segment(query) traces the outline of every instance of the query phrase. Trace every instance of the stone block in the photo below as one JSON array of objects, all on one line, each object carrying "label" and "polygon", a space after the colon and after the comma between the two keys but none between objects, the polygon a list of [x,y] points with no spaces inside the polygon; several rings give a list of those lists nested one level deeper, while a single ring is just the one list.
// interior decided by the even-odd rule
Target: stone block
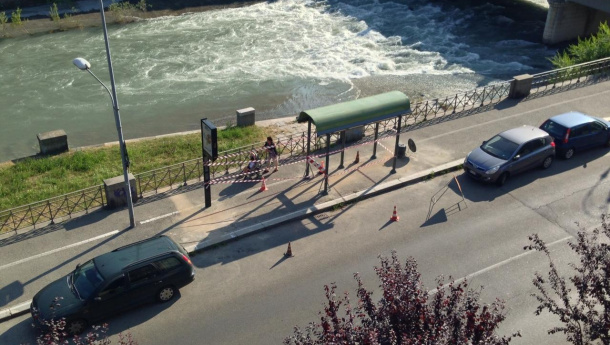
[{"label": "stone block", "polygon": [[67,135],[65,131],[60,129],[48,132],[40,133],[37,136],[39,144],[40,149],[40,153],[44,155],[48,155],[60,153],[65,152],[69,150],[68,145],[67,139]]},{"label": "stone block", "polygon": [[236,111],[237,121],[237,126],[240,127],[252,126],[255,125],[255,109],[251,107],[242,109]]},{"label": "stone block", "polygon": [[[123,206],[127,204],[125,183],[124,176],[122,175],[116,177],[104,180],[104,186],[106,195],[107,205],[108,208],[113,209]],[[136,179],[130,172],[128,176],[131,188],[132,200],[134,203],[137,199]]]},{"label": "stone block", "polygon": [[530,94],[532,85],[533,78],[530,74],[525,74],[514,77],[513,81],[511,82],[509,94],[509,98],[514,99],[522,98],[527,96]]},{"label": "stone block", "polygon": [[358,127],[352,128],[345,131],[346,141],[348,143],[357,141],[363,138],[364,136],[364,126],[360,126]]}]

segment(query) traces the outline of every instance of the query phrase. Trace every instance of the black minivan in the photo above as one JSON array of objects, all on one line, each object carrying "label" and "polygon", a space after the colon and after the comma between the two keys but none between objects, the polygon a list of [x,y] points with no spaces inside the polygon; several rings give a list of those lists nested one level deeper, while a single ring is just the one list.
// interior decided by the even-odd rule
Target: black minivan
[{"label": "black minivan", "polygon": [[72,273],[49,284],[34,296],[31,306],[32,317],[42,326],[46,323],[42,321],[65,319],[67,332],[74,334],[82,333],[87,325],[116,314],[120,312],[155,299],[161,302],[167,302],[175,296],[179,288],[194,280],[194,268],[187,252],[182,246],[165,236],[158,236],[121,247],[78,265]]}]

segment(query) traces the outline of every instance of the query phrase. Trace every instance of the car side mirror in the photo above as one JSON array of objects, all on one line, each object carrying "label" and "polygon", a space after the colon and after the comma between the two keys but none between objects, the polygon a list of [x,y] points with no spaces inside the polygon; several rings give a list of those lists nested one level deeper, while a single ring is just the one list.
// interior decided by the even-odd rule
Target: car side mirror
[{"label": "car side mirror", "polygon": [[482,141],[482,145],[485,145],[487,141]]},{"label": "car side mirror", "polygon": [[520,159],[522,157],[519,155],[517,155],[513,157],[513,161],[516,161]]}]

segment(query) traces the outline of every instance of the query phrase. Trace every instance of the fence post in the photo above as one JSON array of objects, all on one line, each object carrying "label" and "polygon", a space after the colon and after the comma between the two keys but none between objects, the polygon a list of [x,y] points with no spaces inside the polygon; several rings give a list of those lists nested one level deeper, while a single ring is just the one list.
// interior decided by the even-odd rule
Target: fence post
[{"label": "fence post", "polygon": [[33,216],[33,212],[32,211],[31,206],[28,207],[31,219],[31,222],[34,228],[35,228],[35,221]]},{"label": "fence post", "polygon": [[182,163],[183,175],[183,186],[187,186],[186,173],[185,163]]},{"label": "fence post", "polygon": [[48,199],[47,201],[47,206],[49,210],[49,213],[51,224],[54,224],[54,218],[52,213],[50,201]]}]

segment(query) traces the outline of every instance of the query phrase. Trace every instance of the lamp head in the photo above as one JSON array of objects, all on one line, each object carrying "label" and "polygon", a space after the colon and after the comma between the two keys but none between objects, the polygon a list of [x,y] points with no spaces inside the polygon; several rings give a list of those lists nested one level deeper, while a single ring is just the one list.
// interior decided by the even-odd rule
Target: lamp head
[{"label": "lamp head", "polygon": [[81,70],[89,70],[91,66],[91,65],[88,61],[83,58],[78,57],[80,58],[76,58],[73,60],[73,64]]}]

